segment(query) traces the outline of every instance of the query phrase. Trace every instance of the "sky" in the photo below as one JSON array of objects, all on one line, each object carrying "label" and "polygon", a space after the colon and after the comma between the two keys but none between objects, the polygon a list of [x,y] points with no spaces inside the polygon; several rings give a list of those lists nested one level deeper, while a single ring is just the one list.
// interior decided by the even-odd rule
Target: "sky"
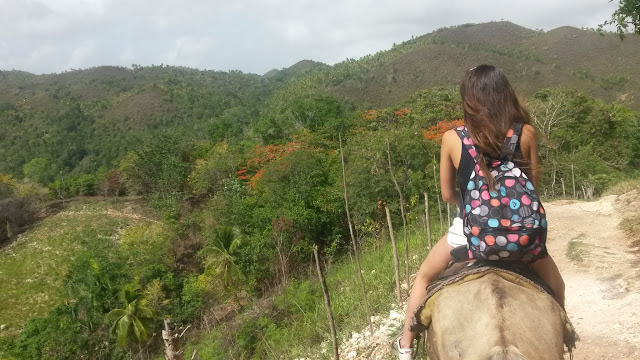
[{"label": "sky", "polygon": [[505,20],[533,29],[550,30],[561,26],[594,27],[608,19],[618,6],[618,1],[600,0],[280,0],[156,0],[152,1],[130,0],[0,0],[0,70],[22,70],[39,74],[106,65],[124,66],[161,64],[227,71],[232,70],[261,74],[270,70],[288,67],[305,58],[330,64],[388,49],[393,45],[447,26]]}]

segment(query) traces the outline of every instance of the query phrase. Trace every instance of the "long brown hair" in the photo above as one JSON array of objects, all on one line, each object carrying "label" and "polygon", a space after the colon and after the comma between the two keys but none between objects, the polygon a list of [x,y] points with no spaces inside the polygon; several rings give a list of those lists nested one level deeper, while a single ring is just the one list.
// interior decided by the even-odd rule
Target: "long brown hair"
[{"label": "long brown hair", "polygon": [[479,151],[480,160],[479,165],[489,183],[489,188],[492,189],[495,183],[493,177],[488,171],[486,159],[498,159],[502,151],[502,146],[507,132],[514,123],[531,124],[530,113],[522,106],[516,94],[502,70],[491,65],[481,65],[467,71],[461,83],[460,88],[465,125],[469,132]]}]

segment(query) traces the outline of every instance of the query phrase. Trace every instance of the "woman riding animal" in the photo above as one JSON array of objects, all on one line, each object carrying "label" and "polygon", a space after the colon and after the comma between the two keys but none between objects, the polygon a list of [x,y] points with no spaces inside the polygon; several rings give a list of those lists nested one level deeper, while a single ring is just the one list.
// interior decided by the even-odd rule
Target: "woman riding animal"
[{"label": "woman riding animal", "polygon": [[442,140],[440,168],[441,191],[444,201],[460,206],[460,214],[454,220],[448,232],[436,244],[421,265],[409,296],[403,332],[396,344],[400,360],[410,359],[412,355],[412,343],[416,336],[409,328],[414,311],[425,298],[428,284],[434,281],[452,259],[450,253],[453,248],[464,245],[468,246],[469,257],[500,261],[525,261],[531,270],[546,282],[553,291],[555,300],[564,308],[564,283],[555,263],[545,250],[546,222],[543,208],[534,190],[538,187],[540,175],[537,142],[528,111],[521,105],[514,91],[502,70],[490,65],[480,65],[466,72],[460,87],[465,126],[445,133]]}]

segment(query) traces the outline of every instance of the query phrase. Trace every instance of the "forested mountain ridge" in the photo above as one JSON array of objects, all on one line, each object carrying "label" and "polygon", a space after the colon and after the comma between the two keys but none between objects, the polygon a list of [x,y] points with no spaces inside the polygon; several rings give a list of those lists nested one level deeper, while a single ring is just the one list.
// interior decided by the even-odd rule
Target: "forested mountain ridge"
[{"label": "forested mountain ridge", "polygon": [[[269,84],[259,76],[237,72],[200,71],[186,68],[157,66],[144,68],[136,66],[132,69],[113,67],[101,67],[52,75],[33,75],[20,72],[2,72],[0,92],[0,125],[5,129],[0,136],[0,172],[20,176],[21,166],[35,158],[46,158],[53,171],[45,176],[50,182],[58,172],[92,173],[103,167],[110,167],[128,151],[136,148],[138,144],[161,133],[170,133],[178,137],[205,139],[218,129],[238,133],[257,113],[259,103],[270,94]],[[234,118],[232,126],[220,125],[232,114]]]},{"label": "forested mountain ridge", "polygon": [[[113,166],[115,161],[142,141],[161,131],[202,138],[221,129],[239,136],[246,125],[253,123],[300,97],[326,94],[360,108],[385,107],[402,102],[419,91],[437,86],[455,86],[464,70],[481,63],[497,64],[503,68],[518,91],[525,97],[542,88],[569,87],[607,101],[623,99],[626,106],[639,109],[640,73],[634,59],[640,58],[640,39],[633,36],[622,42],[615,35],[564,27],[546,32],[530,30],[506,21],[445,28],[407,41],[388,50],[330,66],[308,60],[301,61],[287,69],[269,72],[265,77],[237,72],[200,71],[186,68],[161,66],[127,68],[107,66],[58,74],[35,75],[19,71],[0,71],[0,126],[6,130],[0,136],[0,172],[22,177],[22,166],[35,158],[48,157],[53,153],[61,154],[59,158],[49,160],[55,173],[64,172],[86,173]],[[220,125],[232,119],[233,126]],[[224,137],[230,134],[215,134]]]},{"label": "forested mountain ridge", "polygon": [[617,100],[621,96],[626,96],[628,106],[640,110],[640,72],[633,59],[640,58],[640,39],[632,36],[623,42],[614,34],[600,34],[591,30],[583,30],[571,27],[562,27],[545,32],[530,30],[508,22],[480,23],[441,29],[395,46],[389,50],[366,56],[359,60],[349,60],[332,66],[331,74],[325,73],[327,91],[358,103],[379,107],[384,107],[399,102],[419,90],[436,86],[447,86],[458,83],[464,71],[481,63],[495,64],[505,70],[514,86],[522,96],[529,96],[541,88],[564,87],[576,88],[590,95],[609,101]]}]

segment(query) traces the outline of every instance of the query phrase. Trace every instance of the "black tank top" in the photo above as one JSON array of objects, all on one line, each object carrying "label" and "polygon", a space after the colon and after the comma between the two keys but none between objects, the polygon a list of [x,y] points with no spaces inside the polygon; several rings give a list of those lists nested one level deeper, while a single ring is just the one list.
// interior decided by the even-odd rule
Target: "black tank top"
[{"label": "black tank top", "polygon": [[[475,162],[461,141],[462,150],[459,165],[457,171],[458,184],[460,196],[459,215],[457,215],[461,218],[463,217],[462,210],[464,207],[463,201],[467,188],[466,186],[475,167]],[[514,155],[514,163],[522,163],[523,156],[521,151],[520,142],[520,138],[519,136]]]}]

